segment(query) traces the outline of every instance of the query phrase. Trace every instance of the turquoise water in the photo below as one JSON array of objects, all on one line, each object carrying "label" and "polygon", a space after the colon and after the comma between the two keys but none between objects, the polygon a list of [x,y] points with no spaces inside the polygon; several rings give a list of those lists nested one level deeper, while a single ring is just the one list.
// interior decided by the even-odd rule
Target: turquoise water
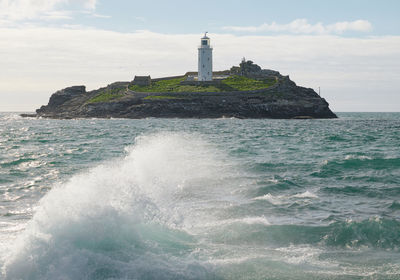
[{"label": "turquoise water", "polygon": [[400,113],[341,113],[336,120],[248,120],[228,119],[206,120],[160,119],[130,120],[65,120],[23,119],[12,113],[1,113],[0,118],[0,262],[2,277],[6,279],[400,279]]}]

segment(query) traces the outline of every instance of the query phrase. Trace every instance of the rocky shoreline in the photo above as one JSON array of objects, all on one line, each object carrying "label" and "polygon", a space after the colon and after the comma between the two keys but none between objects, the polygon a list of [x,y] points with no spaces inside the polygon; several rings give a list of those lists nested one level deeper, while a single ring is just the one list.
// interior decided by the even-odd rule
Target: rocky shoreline
[{"label": "rocky shoreline", "polygon": [[[83,118],[125,118],[138,119],[151,117],[160,118],[220,118],[224,117],[247,118],[272,118],[285,119],[334,118],[338,117],[329,109],[329,104],[312,89],[298,86],[286,76],[282,76],[277,71],[256,69],[257,70],[244,75],[260,80],[272,77],[276,80],[275,84],[267,88],[255,90],[208,92],[145,92],[135,91],[130,89],[131,82],[117,82],[100,89],[87,92],[84,86],[74,86],[58,91],[51,96],[48,104],[36,110],[36,114],[25,114],[24,117],[38,117],[60,119]],[[99,100],[99,96],[106,92],[109,100],[105,101]]]}]

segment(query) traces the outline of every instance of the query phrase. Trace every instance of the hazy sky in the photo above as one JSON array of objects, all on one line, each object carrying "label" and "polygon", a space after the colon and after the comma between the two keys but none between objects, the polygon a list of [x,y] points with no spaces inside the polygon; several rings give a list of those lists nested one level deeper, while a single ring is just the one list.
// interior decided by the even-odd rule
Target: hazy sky
[{"label": "hazy sky", "polygon": [[400,111],[400,1],[396,0],[272,0],[218,0],[186,1],[84,0],[0,0],[0,111],[32,111],[47,103],[51,94],[59,89],[73,85],[86,85],[89,90],[104,86],[118,80],[132,80],[134,76],[151,74],[153,78],[168,75],[178,75],[197,68],[197,46],[204,31],[208,31],[214,50],[214,70],[223,70],[239,63],[242,57],[252,60],[263,68],[277,70],[290,77],[299,85],[316,89],[321,86],[321,95],[326,98],[334,111]]}]

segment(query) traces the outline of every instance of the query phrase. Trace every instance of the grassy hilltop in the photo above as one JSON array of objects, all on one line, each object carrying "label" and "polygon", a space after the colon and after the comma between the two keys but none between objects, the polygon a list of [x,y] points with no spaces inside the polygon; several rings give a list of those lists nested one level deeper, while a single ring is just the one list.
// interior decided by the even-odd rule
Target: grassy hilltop
[{"label": "grassy hilltop", "polygon": [[149,86],[145,86],[131,85],[128,89],[138,92],[212,92],[235,91],[245,91],[263,89],[267,88],[275,83],[277,79],[271,79],[263,81],[258,80],[250,78],[243,76],[234,75],[227,78],[221,81],[221,84],[217,85],[183,85],[179,84],[187,78],[185,77],[179,78],[159,81]]},{"label": "grassy hilltop", "polygon": [[[186,80],[186,76],[179,78],[175,78],[154,82],[149,86],[129,85],[128,89],[135,92],[150,93],[168,93],[175,92],[173,93],[204,92],[220,92],[243,91],[266,89],[274,85],[278,80],[272,77],[264,80],[258,80],[244,76],[234,75],[222,80],[220,84],[188,85],[182,85],[181,82]],[[123,92],[127,89],[122,87],[121,88],[109,89],[105,89],[88,101],[88,103],[105,102],[118,99],[124,96]],[[175,99],[180,97],[162,96],[159,95],[155,96],[149,96],[145,99]]]}]

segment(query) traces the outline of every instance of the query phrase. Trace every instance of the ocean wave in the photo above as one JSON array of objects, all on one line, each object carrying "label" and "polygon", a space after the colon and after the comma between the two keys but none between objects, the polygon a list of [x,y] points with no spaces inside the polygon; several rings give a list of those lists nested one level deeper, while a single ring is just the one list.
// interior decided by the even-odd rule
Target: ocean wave
[{"label": "ocean wave", "polygon": [[394,201],[389,207],[389,209],[396,210],[400,210],[400,202]]},{"label": "ocean wave", "polygon": [[352,159],[359,160],[372,160],[373,158],[369,156],[361,155],[346,155],[345,158],[345,160],[354,160]]},{"label": "ocean wave", "polygon": [[318,195],[315,194],[309,191],[307,191],[305,192],[293,195],[290,197],[297,198],[318,198]]},{"label": "ocean wave", "polygon": [[338,159],[326,160],[322,166],[325,169],[333,168],[333,169],[337,168],[342,169],[355,169],[366,168],[364,169],[370,168],[376,170],[378,170],[390,168],[391,169],[400,167],[400,158],[387,157],[383,158],[373,157],[362,155],[347,155],[342,159]]},{"label": "ocean wave", "polygon": [[334,223],[328,227],[329,231],[323,238],[325,243],[330,246],[337,246],[349,248],[358,248],[364,246],[373,248],[390,249],[397,249],[400,245],[400,221],[389,219],[384,219],[375,217],[358,222],[354,221],[342,222],[338,222]]},{"label": "ocean wave", "polygon": [[[149,279],[191,279],[208,278],[212,272],[207,264],[196,259],[192,253],[196,246],[196,240],[185,229],[186,223],[193,224],[199,222],[198,217],[191,217],[196,200],[200,203],[218,189],[221,177],[226,175],[223,161],[217,159],[215,150],[201,140],[182,134],[162,134],[137,137],[135,145],[131,147],[125,159],[103,164],[87,172],[73,177],[65,184],[53,187],[40,202],[33,218],[11,251],[3,268],[5,279],[110,279],[144,278]],[[249,223],[267,222],[261,218],[245,218],[242,222]]]},{"label": "ocean wave", "polygon": [[320,266],[337,266],[328,261],[323,261],[319,259],[319,256],[324,253],[323,249],[308,245],[289,245],[291,246],[276,248],[275,250],[284,254],[284,258],[285,262],[298,265],[301,264],[313,264],[313,265],[317,264]]},{"label": "ocean wave", "polygon": [[[327,194],[336,195],[340,195],[348,197],[358,197],[362,196],[367,197],[373,197],[377,198],[382,196],[383,195],[381,191],[379,189],[367,187],[357,186],[339,186],[337,187],[326,187],[322,189],[322,192]],[[390,195],[388,192],[386,195]]]},{"label": "ocean wave", "polygon": [[8,161],[4,161],[0,163],[0,166],[4,168],[8,167],[17,166],[21,164],[27,163],[28,162],[32,162],[36,161],[36,158],[32,158],[34,157],[30,158],[20,158]]},{"label": "ocean wave", "polygon": [[[310,175],[314,177],[325,178],[340,177],[344,177],[359,181],[370,181],[387,182],[387,176],[381,176],[379,172],[382,171],[393,171],[398,174],[400,165],[400,158],[396,157],[374,157],[363,155],[347,155],[342,159],[332,159],[326,160],[320,165],[319,170],[312,172]],[[390,175],[390,173],[385,175]]]},{"label": "ocean wave", "polygon": [[[13,121],[25,119],[26,118],[22,118],[19,113],[12,113],[10,114],[3,114],[5,115],[1,114],[0,117],[0,121],[7,121],[11,122]],[[33,118],[27,118],[30,119],[35,119]]]},{"label": "ocean wave", "polygon": [[275,196],[269,193],[262,196],[259,196],[252,199],[257,200],[265,200],[269,202],[274,205],[281,205],[285,203],[282,199],[286,198],[284,197],[286,196]]},{"label": "ocean wave", "polygon": [[343,249],[352,249],[367,248],[387,250],[397,250],[400,246],[400,222],[392,219],[370,218],[370,219],[359,221],[349,221],[341,222],[337,221],[325,226],[285,224],[280,225],[272,224],[267,226],[260,224],[254,224],[247,226],[241,226],[239,231],[236,225],[221,225],[221,229],[215,232],[215,237],[216,242],[223,242],[228,245],[249,244],[256,246],[285,247],[292,245],[311,245],[321,247],[333,247]]},{"label": "ocean wave", "polygon": [[258,184],[262,186],[258,188],[256,194],[257,196],[261,196],[267,194],[271,192],[280,192],[295,189],[300,189],[303,187],[297,183],[293,180],[287,178],[283,178],[276,175],[273,179],[269,179],[263,180]]},{"label": "ocean wave", "polygon": [[218,220],[211,223],[207,223],[203,226],[209,226],[213,227],[218,226],[223,226],[235,224],[259,225],[270,225],[270,223],[266,217],[262,216],[256,216],[254,217],[246,217],[234,219]]},{"label": "ocean wave", "polygon": [[294,201],[298,201],[295,199],[315,199],[319,196],[312,192],[307,190],[307,191],[300,193],[299,193],[292,195],[273,195],[269,193],[264,195],[253,198],[253,200],[265,200],[269,202],[274,205],[281,205],[294,202]]}]

